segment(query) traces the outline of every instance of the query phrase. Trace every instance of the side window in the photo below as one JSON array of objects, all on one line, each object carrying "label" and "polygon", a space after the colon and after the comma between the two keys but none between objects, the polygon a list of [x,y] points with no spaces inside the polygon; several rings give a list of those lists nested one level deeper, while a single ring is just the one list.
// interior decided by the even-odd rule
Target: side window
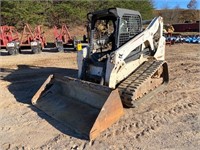
[{"label": "side window", "polygon": [[136,15],[131,15],[125,14],[121,19],[120,23],[119,32],[119,46],[123,45],[125,43],[140,32],[141,30],[141,20],[140,16]]},{"label": "side window", "polygon": [[131,36],[134,36],[136,32],[137,33],[139,30],[140,32],[140,23],[136,16],[131,16],[129,19],[130,32]]},{"label": "side window", "polygon": [[129,21],[125,20],[125,18],[122,18],[120,24],[120,30],[119,30],[121,35],[121,33],[125,33],[129,32],[128,29],[128,22]]}]

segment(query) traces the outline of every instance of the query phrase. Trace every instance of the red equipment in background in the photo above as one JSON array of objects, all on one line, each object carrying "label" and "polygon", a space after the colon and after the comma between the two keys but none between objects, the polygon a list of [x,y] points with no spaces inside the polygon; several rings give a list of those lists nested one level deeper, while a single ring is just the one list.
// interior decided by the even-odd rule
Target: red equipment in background
[{"label": "red equipment in background", "polygon": [[34,33],[34,40],[42,42],[41,43],[42,49],[47,45],[46,39],[45,39],[44,35],[44,31],[42,31],[42,25],[39,25],[35,28]]},{"label": "red equipment in background", "polygon": [[25,46],[30,46],[32,40],[33,42],[34,39],[34,35],[29,25],[27,23],[24,27],[20,40],[20,47]]},{"label": "red equipment in background", "polygon": [[[1,26],[0,29],[0,37],[1,47],[7,48],[6,49],[10,55],[15,55],[19,53],[24,49],[29,49],[31,48],[32,53],[37,54],[35,53],[40,53],[43,49],[48,47],[47,44],[46,40],[44,36],[44,32],[42,30],[42,26],[40,25],[36,26],[33,31],[29,24],[25,24],[25,25],[20,35],[13,26]],[[63,52],[64,50],[64,46],[65,46],[69,49],[75,49],[74,47],[76,43],[76,41],[72,37],[70,33],[66,24],[63,24],[61,28],[56,28],[58,27],[54,26],[54,36],[55,42],[53,43],[54,47],[53,47],[54,49],[56,44],[56,47],[59,52]],[[52,48],[51,45],[50,48]]]},{"label": "red equipment in background", "polygon": [[21,37],[18,42],[10,42],[8,43],[6,48],[9,54],[12,55],[18,54],[21,50],[25,48],[30,47],[32,51],[32,53],[37,54],[35,53],[40,53],[44,47],[45,47],[46,43],[44,36],[44,32],[42,32],[42,30],[41,25],[39,25],[32,31],[30,26],[27,24],[25,24],[23,31],[21,35]]},{"label": "red equipment in background", "polygon": [[20,47],[25,46],[31,46],[31,42],[35,41],[39,41],[41,45],[41,46],[43,49],[46,44],[46,41],[44,36],[44,32],[42,32],[42,30],[41,25],[36,26],[34,30],[34,31],[33,33],[29,25],[30,24],[26,24],[24,27],[20,40]]},{"label": "red equipment in background", "polygon": [[74,42],[73,38],[72,38],[68,29],[66,25],[67,24],[63,24],[61,28],[59,30],[55,25],[54,28],[54,33],[55,43],[58,50],[60,52],[64,51],[64,45],[67,44],[75,44],[72,42]]},{"label": "red equipment in background", "polygon": [[19,34],[15,28],[16,27],[10,26],[0,26],[0,47],[6,47],[7,45],[7,43],[14,41],[18,41],[19,39]]}]

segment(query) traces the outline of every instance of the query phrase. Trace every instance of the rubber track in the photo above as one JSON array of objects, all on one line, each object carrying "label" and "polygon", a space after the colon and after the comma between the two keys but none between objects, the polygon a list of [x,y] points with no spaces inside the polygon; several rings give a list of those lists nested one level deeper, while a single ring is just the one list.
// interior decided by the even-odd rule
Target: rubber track
[{"label": "rubber track", "polygon": [[[158,87],[157,90],[153,89],[151,89],[152,91],[146,94],[143,97],[135,99],[134,96],[137,91],[142,85],[143,84],[145,84],[145,81],[149,80],[164,63],[167,63],[164,61],[157,61],[153,60],[155,61],[148,61],[144,63],[134,72],[118,86],[119,91],[123,104],[129,107],[135,107],[140,103],[146,99],[149,99],[154,93],[155,95],[155,91],[158,91],[159,88],[161,88],[161,86]],[[168,82],[168,78],[165,82],[165,78],[163,83]],[[166,73],[168,74],[168,70]],[[168,77],[168,75],[166,76]]]}]

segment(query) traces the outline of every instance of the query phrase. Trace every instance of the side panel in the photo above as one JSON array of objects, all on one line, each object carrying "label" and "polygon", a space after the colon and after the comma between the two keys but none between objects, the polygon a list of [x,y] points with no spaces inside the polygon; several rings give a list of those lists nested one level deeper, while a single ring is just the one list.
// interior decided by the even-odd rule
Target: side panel
[{"label": "side panel", "polygon": [[107,72],[107,77],[111,77],[109,79],[109,87],[111,88],[115,88],[116,85],[120,82],[126,78],[138,67],[143,63],[148,60],[146,59],[148,58],[144,58],[142,54],[140,57],[140,58],[133,61],[131,61],[128,63],[124,63],[121,65],[117,65],[120,66],[119,68],[115,67],[114,69],[114,66],[112,70],[109,75],[107,71],[106,74]]}]

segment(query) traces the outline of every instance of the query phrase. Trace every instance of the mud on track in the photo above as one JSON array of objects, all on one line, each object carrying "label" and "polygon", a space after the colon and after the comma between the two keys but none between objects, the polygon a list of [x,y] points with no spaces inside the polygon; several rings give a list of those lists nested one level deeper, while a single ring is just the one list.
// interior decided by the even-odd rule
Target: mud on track
[{"label": "mud on track", "polygon": [[200,145],[200,66],[200,46],[193,44],[179,44],[171,46],[166,46],[166,60],[168,61],[170,76],[170,82],[163,92],[159,93],[136,109],[125,109],[125,115],[116,123],[103,133],[95,140],[90,142],[83,139],[72,131],[31,105],[31,98],[42,84],[49,74],[55,73],[59,73],[73,77],[77,77],[76,57],[76,53],[72,52],[60,53],[53,53],[45,52],[37,55],[25,54],[14,56],[0,56],[0,69],[1,67],[0,77],[0,149],[89,149],[187,149],[199,149]]}]

